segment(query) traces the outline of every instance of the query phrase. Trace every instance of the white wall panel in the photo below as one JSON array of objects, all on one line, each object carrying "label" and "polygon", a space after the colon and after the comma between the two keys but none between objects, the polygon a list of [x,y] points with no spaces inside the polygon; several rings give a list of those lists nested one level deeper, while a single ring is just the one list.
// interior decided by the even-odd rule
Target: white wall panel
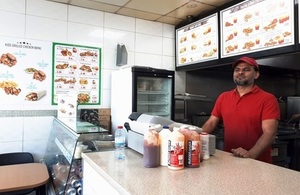
[{"label": "white wall panel", "polygon": [[22,13],[25,14],[25,4],[26,0],[0,0],[0,10],[12,12],[18,13]]},{"label": "white wall panel", "polygon": [[0,130],[1,134],[0,139],[0,141],[6,141],[4,142],[11,141],[22,141],[23,139],[23,117],[7,117],[3,118],[0,118],[0,125],[1,123]]},{"label": "white wall panel", "polygon": [[166,37],[170,38],[175,39],[175,26],[166,24],[163,24],[163,37]]},{"label": "white wall panel", "polygon": [[49,117],[25,117],[24,120],[24,140],[29,140],[44,139],[48,139],[52,127],[53,117]]},{"label": "white wall panel", "polygon": [[137,32],[136,37],[136,52],[140,52],[144,53],[153,54],[162,55],[162,37],[150,35],[142,34],[138,34]]},{"label": "white wall panel", "polygon": [[135,47],[134,43],[135,39],[135,33],[127,31],[118,30],[114,29],[106,28],[104,30],[104,47],[106,48],[115,49],[117,48],[117,44],[124,44],[126,47],[127,51],[134,51]]},{"label": "white wall panel", "polygon": [[48,139],[42,139],[38,140],[24,140],[23,145],[23,151],[29,152],[33,155],[36,162],[41,162],[39,161],[43,158],[47,148]]},{"label": "white wall panel", "polygon": [[101,107],[104,108],[110,108],[111,106],[111,89],[103,89],[101,92]]},{"label": "white wall panel", "polygon": [[110,28],[122,30],[134,32],[135,30],[135,19],[130,17],[123,16],[109,13],[105,13],[104,16],[104,24],[105,28]]},{"label": "white wall panel", "polygon": [[15,13],[0,11],[0,24],[1,22],[0,29],[0,35],[14,37],[24,37],[25,35],[25,15],[23,14]]},{"label": "white wall panel", "polygon": [[84,24],[99,26],[103,26],[104,24],[104,13],[100,11],[91,10],[91,9],[82,8],[74,6],[69,6],[68,17],[68,21],[72,22],[76,22]]},{"label": "white wall panel", "polygon": [[175,44],[174,39],[168,38],[163,38],[163,55],[172,56],[175,58],[174,55],[175,57]]},{"label": "white wall panel", "polygon": [[117,53],[116,51],[116,47],[112,49],[110,48],[106,48],[106,47],[102,50],[103,58],[102,68],[107,69],[117,69],[120,67],[116,66],[116,57]]},{"label": "white wall panel", "polygon": [[136,19],[136,31],[137,33],[150,34],[148,35],[162,36],[163,34],[163,24],[158,22],[146,21],[147,20]]},{"label": "white wall panel", "polygon": [[135,65],[142,66],[144,66],[156,68],[162,68],[162,57],[161,55],[157,55],[141,53],[135,53]]},{"label": "white wall panel", "polygon": [[70,22],[68,24],[68,43],[73,44],[77,44],[86,46],[103,47],[103,27],[76,23]]},{"label": "white wall panel", "polygon": [[34,39],[51,41],[56,42],[66,42],[67,38],[67,22],[65,21],[51,19],[33,16],[28,16],[27,14],[26,19],[26,38]]},{"label": "white wall panel", "polygon": [[37,16],[49,18],[59,20],[67,20],[67,5],[63,4],[59,4],[54,2],[47,1],[33,0],[27,0],[26,12],[28,15],[32,15]]},{"label": "white wall panel", "polygon": [[23,142],[21,141],[15,141],[13,142],[0,142],[0,153],[4,153],[17,152],[22,152],[23,150]]},{"label": "white wall panel", "polygon": [[175,69],[175,61],[174,57],[168,56],[163,56],[162,59],[162,67],[163,69],[172,70],[174,71]]}]

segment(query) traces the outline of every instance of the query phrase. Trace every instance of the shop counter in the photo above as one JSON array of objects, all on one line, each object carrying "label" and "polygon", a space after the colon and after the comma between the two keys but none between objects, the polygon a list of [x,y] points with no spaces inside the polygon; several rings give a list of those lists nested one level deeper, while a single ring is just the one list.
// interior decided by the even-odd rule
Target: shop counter
[{"label": "shop counter", "polygon": [[114,160],[114,151],[106,151],[102,152],[86,153],[82,155],[84,162],[83,167],[83,190],[84,194],[112,194],[165,194],[179,195],[186,194],[276,194],[298,194],[300,187],[300,172],[251,159],[236,157],[229,153],[218,150],[210,159],[202,161],[199,168],[185,168],[182,170],[171,170],[166,167],[161,166],[156,168],[145,168],[143,165],[143,156],[140,154],[130,149],[126,149],[126,160]]}]

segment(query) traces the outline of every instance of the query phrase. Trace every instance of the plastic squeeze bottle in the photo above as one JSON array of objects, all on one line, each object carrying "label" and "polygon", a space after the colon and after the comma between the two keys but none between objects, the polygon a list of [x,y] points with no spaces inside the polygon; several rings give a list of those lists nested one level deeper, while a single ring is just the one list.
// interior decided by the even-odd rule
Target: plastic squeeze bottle
[{"label": "plastic squeeze bottle", "polygon": [[188,152],[188,142],[190,134],[190,130],[185,126],[181,126],[179,132],[182,133],[184,136],[184,165],[187,166],[188,154],[187,156]]},{"label": "plastic squeeze bottle", "polygon": [[173,128],[173,132],[170,135],[170,136],[168,144],[168,168],[174,170],[179,170],[184,168],[184,135],[181,133],[180,133],[178,128]]},{"label": "plastic squeeze bottle", "polygon": [[208,134],[204,132],[203,132],[199,135],[201,135],[202,149],[202,155],[200,156],[203,156],[203,159],[206,160],[210,158],[209,147],[209,134]]},{"label": "plastic squeeze bottle", "polygon": [[169,131],[169,126],[163,126],[163,128],[159,133],[160,150],[160,165],[163,166],[168,166],[168,143],[169,137],[171,133],[170,129]]},{"label": "plastic squeeze bottle", "polygon": [[186,160],[187,158],[186,167],[198,167],[200,166],[200,162],[201,146],[200,135],[194,130],[189,130],[190,132],[187,143],[187,147],[188,147],[187,151],[187,155]]},{"label": "plastic squeeze bottle", "polygon": [[160,153],[159,136],[158,132],[150,128],[149,129],[149,130],[144,133],[144,143],[143,147],[144,147],[143,157],[143,161],[144,167],[153,168],[151,167],[156,167],[160,165]]}]

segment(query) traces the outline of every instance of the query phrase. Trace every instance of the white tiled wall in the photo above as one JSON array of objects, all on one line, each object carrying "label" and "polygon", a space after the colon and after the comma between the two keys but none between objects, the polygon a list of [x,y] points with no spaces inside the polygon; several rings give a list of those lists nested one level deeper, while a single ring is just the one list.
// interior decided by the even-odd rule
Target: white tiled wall
[{"label": "white tiled wall", "polygon": [[52,125],[53,117],[49,116],[50,117],[6,117],[0,118],[0,124],[2,124],[0,128],[0,153],[14,152],[25,151],[31,152],[36,160],[43,158],[47,144],[48,139],[49,135]]},{"label": "white tiled wall", "polygon": [[[5,37],[16,37],[39,40],[100,47],[102,48],[102,76],[101,107],[110,107],[111,78],[111,72],[120,68],[116,64],[116,48],[118,43],[125,45],[128,52],[128,65],[136,65],[175,70],[175,40],[174,26],[170,25],[107,13],[43,0],[0,0],[0,38],[5,40]],[[20,150],[31,150],[36,151],[38,147],[37,154],[43,151],[44,147],[39,147],[45,140],[49,132],[49,118],[40,118],[31,124],[32,118],[15,117],[13,118],[6,117],[0,119],[1,124],[0,131],[0,152]],[[185,75],[185,72],[176,72],[175,77],[175,92],[184,92]]]}]

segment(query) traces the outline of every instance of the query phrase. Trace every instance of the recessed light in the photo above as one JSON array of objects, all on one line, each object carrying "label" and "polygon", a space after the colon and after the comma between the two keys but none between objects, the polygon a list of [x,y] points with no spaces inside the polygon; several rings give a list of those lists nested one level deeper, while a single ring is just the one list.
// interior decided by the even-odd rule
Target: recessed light
[{"label": "recessed light", "polygon": [[187,8],[193,8],[197,7],[197,4],[191,4],[187,5]]}]

